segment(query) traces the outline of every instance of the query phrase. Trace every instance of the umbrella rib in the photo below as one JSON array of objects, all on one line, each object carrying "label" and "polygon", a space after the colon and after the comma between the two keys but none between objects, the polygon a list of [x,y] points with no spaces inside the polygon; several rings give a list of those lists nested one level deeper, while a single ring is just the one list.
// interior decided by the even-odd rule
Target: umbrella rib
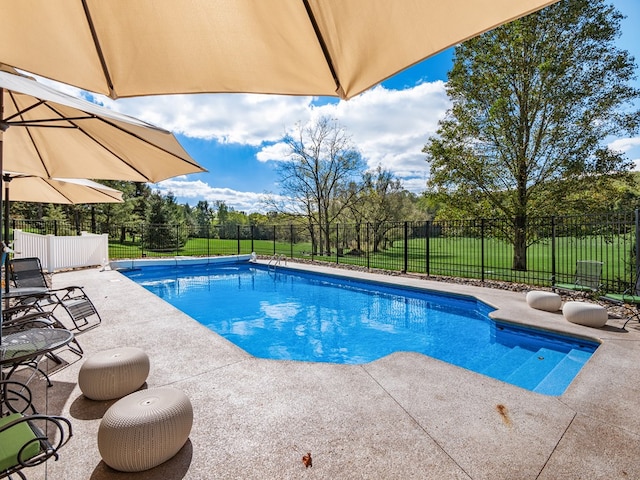
[{"label": "umbrella rib", "polygon": [[73,124],[69,126],[55,125],[46,125],[46,123],[52,123],[64,121],[68,121],[70,122],[78,120],[83,120],[96,118],[93,116],[84,116],[82,117],[67,117],[63,118],[41,119],[30,120],[26,121],[10,122],[5,122],[11,126],[33,127],[52,128],[78,128]]},{"label": "umbrella rib", "polygon": [[315,33],[332,76],[336,85],[336,92],[340,98],[345,99],[346,96],[335,69],[325,41],[320,30],[308,0],[303,0],[306,11]]},{"label": "umbrella rib", "polygon": [[13,91],[7,90],[11,99],[15,109],[16,109],[16,113],[2,120],[6,123],[9,123],[12,119],[23,115],[25,113],[45,103],[45,100],[40,100],[36,103],[23,110],[19,110],[16,102],[13,97]]},{"label": "umbrella rib", "polygon": [[86,0],[82,0],[82,3],[87,21],[90,29],[96,52],[100,61],[104,76],[108,86],[110,97],[115,99],[117,96],[114,86],[107,67],[106,62],[91,15],[90,10],[87,4]]},{"label": "umbrella rib", "polygon": [[117,194],[112,195],[112,194],[105,190],[101,190],[97,188],[91,186],[90,189],[101,195],[103,195],[114,199],[119,200]]},{"label": "umbrella rib", "polygon": [[95,118],[95,115],[91,114],[86,114],[85,116],[47,119],[41,119],[12,121],[12,119],[19,117],[39,106],[47,104],[44,100],[40,100],[27,108],[18,111],[18,107],[11,94],[14,107],[17,111],[17,112],[3,120],[3,123],[9,126],[20,126],[24,127],[33,126],[64,128],[77,128],[74,126],[67,126],[67,127],[56,125],[41,125],[50,122],[59,122],[62,120],[78,120]]}]

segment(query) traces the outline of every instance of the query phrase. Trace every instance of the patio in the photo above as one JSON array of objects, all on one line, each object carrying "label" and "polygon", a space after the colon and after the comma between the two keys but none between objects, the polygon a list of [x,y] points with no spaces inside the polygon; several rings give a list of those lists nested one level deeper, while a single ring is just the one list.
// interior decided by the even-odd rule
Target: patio
[{"label": "patio", "polygon": [[[29,479],[62,478],[69,480],[132,478],[141,479],[282,479],[286,478],[359,479],[521,479],[640,478],[637,456],[640,439],[640,417],[637,413],[640,394],[640,326],[633,320],[621,331],[622,320],[610,319],[603,330],[566,323],[560,312],[552,314],[528,308],[522,293],[339,270],[335,273],[474,295],[497,308],[496,317],[603,340],[603,344],[561,397],[542,396],[415,353],[401,352],[361,366],[274,361],[254,358],[113,270],[88,269],[54,274],[52,286],[83,285],[103,317],[102,325],[79,336],[86,355],[115,346],[138,346],[146,351],[152,364],[147,387],[171,385],[187,393],[194,407],[194,423],[189,440],[175,458],[151,470],[135,474],[118,473],[105,465],[98,454],[96,439],[100,419],[113,401],[91,401],[83,397],[76,383],[81,360],[52,375],[53,387],[45,390],[43,380],[31,384],[48,406],[48,413],[64,414],[73,422],[74,437],[62,451],[59,460],[27,471]],[[314,467],[305,469],[301,458],[311,451]],[[326,267],[296,264],[297,268],[332,271]]]}]

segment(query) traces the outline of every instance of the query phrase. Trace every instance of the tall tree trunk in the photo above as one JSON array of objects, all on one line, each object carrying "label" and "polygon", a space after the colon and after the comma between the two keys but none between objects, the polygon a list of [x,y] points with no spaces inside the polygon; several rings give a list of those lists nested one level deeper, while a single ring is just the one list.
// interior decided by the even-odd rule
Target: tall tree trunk
[{"label": "tall tree trunk", "polygon": [[526,220],[526,215],[519,215],[515,217],[514,228],[514,243],[513,241],[514,254],[512,268],[513,270],[522,271],[527,271],[527,243]]},{"label": "tall tree trunk", "polygon": [[331,254],[331,233],[330,224],[327,222],[325,226],[325,243],[326,253],[329,257]]}]

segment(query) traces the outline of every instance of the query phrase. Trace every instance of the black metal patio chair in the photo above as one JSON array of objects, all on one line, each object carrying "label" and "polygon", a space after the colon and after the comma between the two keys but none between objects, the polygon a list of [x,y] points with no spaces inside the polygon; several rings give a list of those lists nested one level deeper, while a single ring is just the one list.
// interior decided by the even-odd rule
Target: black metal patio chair
[{"label": "black metal patio chair", "polygon": [[11,279],[16,288],[25,289],[42,289],[41,293],[31,293],[17,299],[19,305],[34,305],[39,309],[53,311],[59,306],[63,308],[75,326],[69,329],[78,333],[98,326],[101,322],[101,318],[93,303],[80,286],[71,286],[55,289],[50,288],[43,272],[39,258],[35,257],[28,258],[12,259],[9,264]]},{"label": "black metal patio chair", "polygon": [[13,381],[1,380],[0,385],[0,438],[0,478],[15,476],[26,480],[23,469],[41,464],[51,458],[58,460],[58,451],[68,442],[72,435],[72,426],[69,420],[61,416],[43,415],[37,413],[31,402],[32,397],[31,392],[26,385]]}]

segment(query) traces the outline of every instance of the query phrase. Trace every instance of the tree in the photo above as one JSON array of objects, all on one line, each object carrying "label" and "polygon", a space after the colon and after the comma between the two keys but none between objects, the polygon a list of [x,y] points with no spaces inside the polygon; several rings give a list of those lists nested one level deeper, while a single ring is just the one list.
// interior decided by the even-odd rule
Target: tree
[{"label": "tree", "polygon": [[453,67],[449,74],[447,90],[453,106],[441,122],[436,136],[429,139],[424,149],[431,167],[431,175],[428,186],[449,196],[450,203],[465,206],[470,214],[494,212],[512,219],[512,230],[509,237],[514,247],[513,269],[526,270],[527,217],[533,213],[540,215],[549,214],[567,201],[567,194],[580,185],[584,188],[597,183],[605,184],[629,169],[629,164],[621,153],[609,150],[604,144],[608,136],[637,132],[640,112],[628,109],[632,101],[640,96],[640,92],[628,84],[634,77],[633,57],[615,46],[621,15],[602,0],[564,0],[540,11],[493,30],[456,47]]},{"label": "tree", "polygon": [[[393,222],[407,220],[411,213],[412,207],[411,198],[407,196],[408,192],[403,189],[401,181],[390,171],[378,166],[376,171],[364,173],[361,186],[352,185],[351,189],[356,188],[360,190],[357,196],[357,200],[348,208],[356,224],[356,232],[359,232],[362,221],[371,225],[373,237],[373,251],[378,252],[381,244],[385,239],[387,231],[393,227]],[[360,250],[361,240],[358,233],[356,240],[358,250]]]},{"label": "tree", "polygon": [[197,233],[199,237],[208,238],[210,235],[210,231],[215,214],[214,208],[210,207],[207,201],[199,201],[196,206],[193,214],[197,227]]},{"label": "tree", "polygon": [[320,228],[319,246],[321,255],[325,252],[330,253],[330,239],[331,225],[356,196],[350,194],[340,195],[348,190],[347,186],[354,177],[359,176],[364,163],[360,154],[352,143],[351,138],[337,122],[327,117],[322,117],[316,123],[304,128],[299,125],[294,133],[285,137],[285,141],[290,150],[290,159],[282,163],[278,170],[279,181],[283,195],[292,198],[298,207],[298,214],[301,210],[308,217],[312,243],[316,247],[315,235],[313,225],[317,224]]},{"label": "tree", "polygon": [[171,192],[164,197],[158,193],[153,193],[149,198],[149,211],[147,219],[148,225],[145,245],[150,250],[162,251],[177,250],[185,245],[188,238],[187,229],[184,228],[186,224],[181,207],[176,203],[175,198]]}]

